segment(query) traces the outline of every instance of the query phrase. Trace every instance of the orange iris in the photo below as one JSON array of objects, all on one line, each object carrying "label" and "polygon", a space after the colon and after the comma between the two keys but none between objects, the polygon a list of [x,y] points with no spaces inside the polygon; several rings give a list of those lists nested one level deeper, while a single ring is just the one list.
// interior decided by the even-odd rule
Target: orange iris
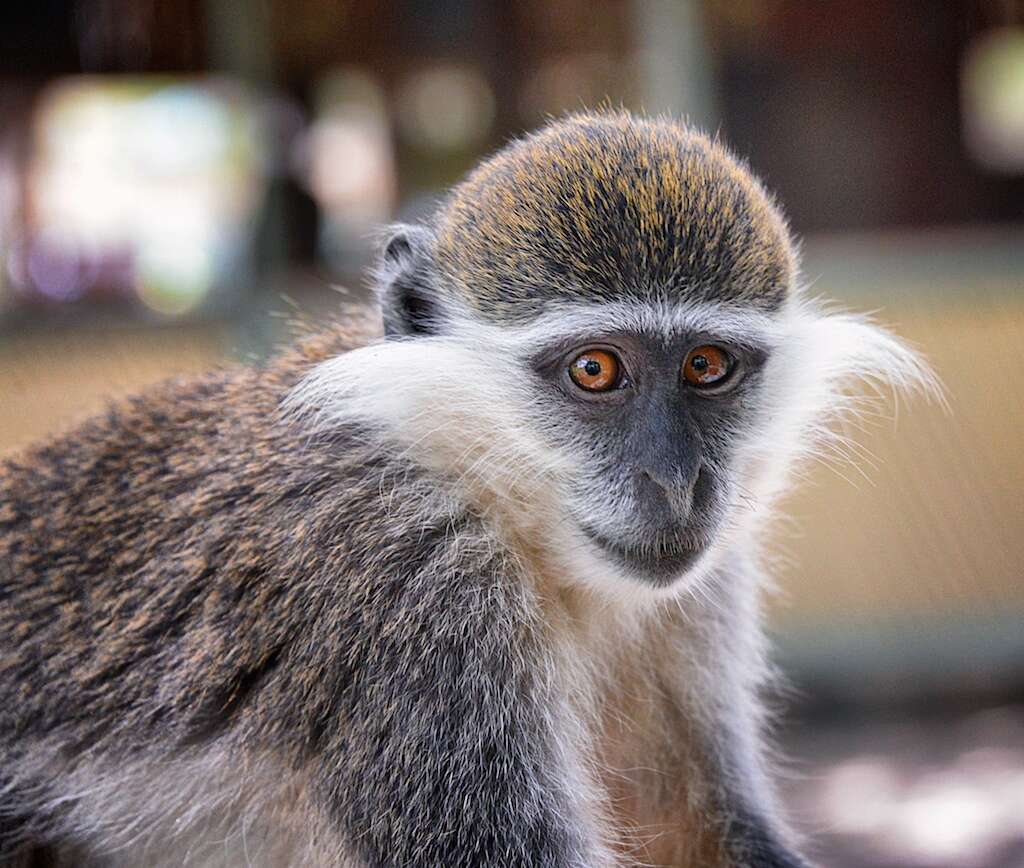
[{"label": "orange iris", "polygon": [[688,353],[682,367],[682,373],[686,382],[693,386],[700,387],[711,386],[721,381],[728,375],[730,367],[730,360],[725,351],[712,345],[706,345],[695,348]]},{"label": "orange iris", "polygon": [[607,351],[599,349],[592,349],[583,352],[573,360],[569,368],[570,375],[574,382],[582,389],[593,392],[600,392],[607,391],[615,387],[619,381],[620,371],[620,365],[616,356]]}]

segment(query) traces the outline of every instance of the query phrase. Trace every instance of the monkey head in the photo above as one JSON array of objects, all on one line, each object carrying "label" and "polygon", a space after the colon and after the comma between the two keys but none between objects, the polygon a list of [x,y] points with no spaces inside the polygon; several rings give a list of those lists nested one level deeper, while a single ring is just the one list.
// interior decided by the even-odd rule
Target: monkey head
[{"label": "monkey head", "polygon": [[401,443],[452,476],[496,522],[554,558],[567,576],[624,587],[676,588],[707,573],[737,534],[750,533],[795,457],[822,443],[824,418],[841,403],[842,384],[852,371],[887,377],[914,376],[915,358],[885,333],[855,318],[823,314],[798,293],[795,247],[780,213],[758,181],[723,146],[677,123],[618,114],[586,114],[567,118],[504,148],[457,186],[425,225],[397,227],[389,238],[377,276],[387,341],[366,351],[366,365],[342,358],[316,374],[300,392],[322,409],[389,427]]}]

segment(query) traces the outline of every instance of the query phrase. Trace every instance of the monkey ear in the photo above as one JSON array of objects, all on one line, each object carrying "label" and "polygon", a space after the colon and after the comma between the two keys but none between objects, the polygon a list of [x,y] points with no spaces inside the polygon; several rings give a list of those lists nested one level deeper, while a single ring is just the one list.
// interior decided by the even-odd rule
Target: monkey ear
[{"label": "monkey ear", "polygon": [[399,225],[392,227],[383,248],[381,260],[377,270],[377,290],[382,311],[386,337],[405,337],[435,334],[439,326],[439,303],[430,279],[432,236],[429,230],[421,226]]}]

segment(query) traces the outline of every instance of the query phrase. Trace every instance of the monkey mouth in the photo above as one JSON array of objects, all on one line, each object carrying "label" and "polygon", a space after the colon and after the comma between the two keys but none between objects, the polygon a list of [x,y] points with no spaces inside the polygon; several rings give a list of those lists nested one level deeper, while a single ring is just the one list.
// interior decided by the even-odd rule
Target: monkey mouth
[{"label": "monkey mouth", "polygon": [[592,528],[581,523],[582,529],[589,540],[600,548],[605,555],[632,574],[660,587],[668,586],[691,568],[704,552],[705,546],[689,546],[680,541],[646,547],[629,545],[607,538]]}]

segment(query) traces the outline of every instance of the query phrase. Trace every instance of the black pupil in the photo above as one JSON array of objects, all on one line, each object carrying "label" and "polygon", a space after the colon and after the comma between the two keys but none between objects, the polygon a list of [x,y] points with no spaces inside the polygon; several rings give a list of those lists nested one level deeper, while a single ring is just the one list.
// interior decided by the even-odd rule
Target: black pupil
[{"label": "black pupil", "polygon": [[596,360],[590,359],[585,362],[583,367],[586,374],[590,376],[596,376],[602,372],[601,364]]},{"label": "black pupil", "polygon": [[709,366],[708,359],[703,355],[697,355],[692,358],[691,365],[696,371],[701,372],[705,371]]}]

